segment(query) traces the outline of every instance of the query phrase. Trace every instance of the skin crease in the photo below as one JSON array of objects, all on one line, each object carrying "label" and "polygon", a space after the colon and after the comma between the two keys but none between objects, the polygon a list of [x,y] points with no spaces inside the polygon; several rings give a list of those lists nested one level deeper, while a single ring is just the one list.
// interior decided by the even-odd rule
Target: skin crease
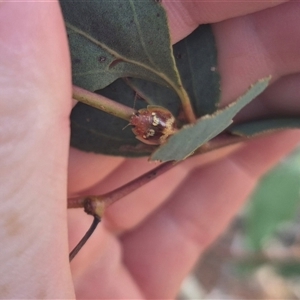
[{"label": "skin crease", "polygon": [[[125,159],[91,155],[72,149],[69,154],[69,129],[68,118],[71,107],[71,89],[70,66],[65,32],[58,4],[54,2],[2,2],[0,8],[0,124],[0,176],[1,180],[0,233],[1,246],[0,261],[0,298],[69,299],[75,297],[74,288],[78,298],[123,299],[161,298],[168,299],[175,297],[182,280],[191,269],[204,249],[223,231],[240,208],[262,174],[296,146],[300,137],[299,131],[289,131],[254,140],[240,147],[215,152],[205,156],[190,159],[113,206],[108,211],[103,223],[82,251],[69,267],[67,229],[68,225],[70,247],[74,246],[90,224],[91,218],[80,211],[72,210],[68,212],[68,224],[66,210],[67,187],[71,196],[88,189],[92,192],[103,192],[116,187],[153,167],[143,159]],[[212,21],[219,53],[219,69],[222,80],[222,105],[228,103],[244,92],[251,83],[272,73],[274,83],[244,114],[245,119],[262,114],[274,114],[283,110],[286,115],[299,114],[300,44],[299,3],[261,2],[225,3],[165,1],[171,27],[172,41],[177,41],[191,32],[199,24]]]}]

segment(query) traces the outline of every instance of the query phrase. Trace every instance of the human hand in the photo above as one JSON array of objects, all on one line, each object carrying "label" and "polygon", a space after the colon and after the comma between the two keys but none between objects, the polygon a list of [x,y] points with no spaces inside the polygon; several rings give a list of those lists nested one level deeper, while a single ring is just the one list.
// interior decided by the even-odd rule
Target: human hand
[{"label": "human hand", "polygon": [[[0,5],[1,64],[1,107],[0,164],[2,204],[0,208],[2,226],[0,231],[2,247],[0,262],[1,278],[0,295],[4,298],[71,298],[74,294],[69,266],[66,213],[68,145],[69,141],[68,116],[70,112],[71,86],[69,58],[63,25],[57,3],[7,3]],[[201,253],[224,229],[242,205],[259,177],[263,173],[294,147],[299,139],[299,131],[289,131],[255,140],[238,149],[232,148],[189,159],[159,178],[110,207],[105,216],[103,222],[71,265],[76,295],[80,298],[171,298],[176,295],[181,281],[192,267]],[[168,11],[174,43],[184,37],[201,23],[222,21],[214,25],[219,53],[219,69],[222,80],[222,105],[227,103],[241,94],[254,81],[270,74],[278,81],[262,96],[251,105],[243,117],[256,116],[281,112],[291,115],[300,111],[297,97],[300,87],[299,83],[300,57],[298,53],[300,28],[298,19],[300,7],[297,3],[289,3],[248,15],[253,12],[274,5],[268,2],[252,3],[165,2]],[[69,159],[69,196],[88,190],[94,193],[101,193],[112,189],[154,167],[143,159],[124,159],[84,153],[71,149]],[[68,213],[71,248],[82,236],[92,220],[81,211],[72,210]]]}]

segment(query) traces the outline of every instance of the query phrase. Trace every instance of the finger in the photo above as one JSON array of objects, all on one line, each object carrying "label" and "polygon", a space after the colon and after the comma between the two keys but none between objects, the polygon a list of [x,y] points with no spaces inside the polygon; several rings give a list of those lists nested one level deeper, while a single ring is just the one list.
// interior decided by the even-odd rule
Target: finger
[{"label": "finger", "polygon": [[[198,157],[192,161],[186,161],[185,166],[181,169],[179,165],[165,175],[158,177],[153,183],[148,185],[132,194],[132,197],[125,197],[119,202],[114,204],[109,211],[106,212],[104,221],[89,240],[82,250],[76,257],[71,264],[77,298],[111,298],[142,299],[143,297],[135,281],[122,262],[122,251],[120,243],[117,236],[113,235],[112,231],[120,233],[135,226],[144,219],[167,198],[189,171],[196,165],[209,163],[209,159],[216,160],[216,153],[214,156]],[[112,189],[116,184],[114,177],[117,177],[117,182],[125,183],[128,176],[137,176],[145,172],[149,169],[149,163],[145,160],[127,160],[116,172],[109,175],[97,188],[103,192]],[[86,215],[81,211],[73,210],[69,210],[69,227],[72,228],[70,233],[71,239],[70,243],[72,248],[81,238],[91,223],[91,217]],[[101,289],[97,288],[101,284]]]},{"label": "finger", "polygon": [[222,104],[229,103],[243,93],[251,83],[257,81],[257,79],[272,75],[274,81],[279,78],[286,75],[296,73],[300,71],[300,58],[298,50],[300,46],[300,39],[296,38],[300,35],[300,21],[298,17],[300,12],[300,7],[298,3],[290,2],[250,15],[228,20],[214,25],[217,43],[219,64],[219,70],[221,74],[222,100]]},{"label": "finger", "polygon": [[194,265],[199,255],[228,225],[232,217],[236,214],[255,185],[257,178],[297,144],[300,136],[299,132],[289,132],[250,142],[247,146],[221,161],[203,168],[197,168],[180,184],[167,203],[154,215],[134,230],[124,235],[122,239],[124,250],[124,262],[147,298],[154,299],[169,299],[175,297],[181,282]]},{"label": "finger", "polygon": [[[78,297],[104,298],[111,291],[115,298],[122,297],[130,298],[138,285],[142,284],[142,290],[148,297],[157,298],[170,298],[166,296],[176,292],[176,287],[194,263],[202,249],[221,232],[243,202],[242,198],[255,184],[255,180],[245,181],[244,179],[255,178],[259,175],[286,151],[290,150],[300,137],[292,133],[281,137],[281,143],[277,143],[275,136],[264,141],[254,141],[242,151],[228,159],[226,163],[209,165],[202,170],[198,168],[177,188],[181,193],[175,192],[174,201],[171,196],[169,201],[157,214],[150,216],[146,223],[135,229],[132,234],[125,235],[124,240],[125,250],[123,254],[118,241],[102,226],[72,263],[73,267],[76,293]],[[212,220],[216,222],[205,239],[200,237],[208,231],[205,222],[215,208],[225,215],[214,215]],[[233,173],[229,167],[239,165],[243,168],[248,169],[249,174],[241,177],[238,167],[233,167]],[[218,190],[208,182],[210,174],[215,184],[222,183]],[[120,257],[125,253],[125,260],[129,265],[130,274],[123,264]],[[121,281],[129,284],[122,294],[119,287]],[[259,149],[263,145],[269,145],[264,148],[267,158],[259,152],[252,149]],[[223,189],[229,182],[234,182],[232,189]],[[193,239],[203,241],[203,246],[189,241]],[[165,184],[155,186],[155,190],[164,189]],[[106,287],[103,291],[97,288],[101,283]],[[157,295],[149,294],[149,290],[156,291]],[[127,209],[125,213],[131,215],[131,211]],[[101,260],[101,257],[109,257],[109,259]],[[251,163],[246,166],[247,158]],[[207,191],[216,195],[207,195]],[[195,180],[192,187],[190,180]],[[194,211],[195,216],[189,220]],[[172,176],[168,181],[173,182]],[[109,253],[116,253],[111,257]],[[144,200],[141,196],[140,203]],[[188,241],[183,241],[185,236]],[[179,257],[175,255],[183,255]]]},{"label": "finger", "polygon": [[83,152],[74,148],[70,148],[69,159],[68,174],[71,174],[68,178],[68,193],[69,197],[76,196],[80,194],[83,194],[86,189],[90,189],[91,191],[92,186],[105,178],[114,170],[124,162],[124,158],[120,157],[106,156],[93,153],[89,153]]},{"label": "finger", "polygon": [[299,117],[300,107],[299,97],[300,91],[300,73],[294,74],[282,77],[273,84],[263,93],[254,101],[247,105],[247,109],[243,110],[235,120],[241,122],[239,121],[244,121],[251,120],[254,116],[258,119],[274,117]]},{"label": "finger", "polygon": [[189,34],[201,24],[212,23],[216,23],[224,20],[246,15],[278,5],[288,1],[278,1],[274,2],[268,1],[251,1],[237,2],[235,1],[229,2],[225,0],[208,2],[209,1],[166,1],[168,0],[162,2],[166,10],[170,27],[172,42],[175,43],[187,36]]},{"label": "finger", "polygon": [[64,28],[58,3],[2,2],[0,6],[0,64],[1,68],[0,83],[1,96],[0,103],[0,176],[2,184],[0,188],[1,199],[0,214],[0,234],[1,246],[0,265],[1,281],[0,296],[7,299],[28,298],[71,298],[73,294],[70,274],[67,257],[67,231],[65,202],[66,188],[66,176],[69,134],[69,124],[68,119],[71,95],[68,52]]},{"label": "finger", "polygon": [[[160,176],[154,180],[125,197],[107,209],[104,219],[104,225],[111,231],[120,233],[135,227],[160,206],[161,206],[186,176],[195,166],[199,166],[207,164],[213,161],[219,160],[226,156],[231,152],[235,150],[237,146],[234,146],[197,157],[191,161],[187,161],[177,165],[166,173]],[[122,174],[132,175],[132,168],[129,163],[122,170]],[[116,183],[116,174],[113,173],[111,177],[106,182],[112,181]],[[128,180],[128,176],[124,178]],[[148,165],[153,166],[147,162]]]},{"label": "finger", "polygon": [[[104,224],[102,223],[81,251],[72,262],[72,272],[74,280],[76,295],[80,298],[107,298],[110,292],[112,298],[126,298],[130,299],[135,298],[142,299],[142,294],[137,295],[138,288],[134,280],[122,262],[122,251],[116,236],[111,234],[112,231],[116,232],[120,232],[131,228],[139,223],[164,201],[177,186],[180,182],[179,178],[184,178],[189,170],[201,163],[208,163],[209,157],[203,156],[191,161],[187,160],[183,169],[179,165],[165,175],[157,178],[154,185],[148,184],[148,188],[139,190],[130,197],[126,197],[112,206],[110,210],[105,213]],[[149,169],[149,163],[146,161],[127,160],[120,169],[117,169],[117,174],[112,173],[99,187],[103,192],[111,189],[116,186],[116,181],[126,182],[128,174],[137,176]],[[71,239],[70,243],[73,248],[91,224],[91,217],[85,215],[82,211],[70,210],[69,215],[70,233]],[[114,287],[117,282],[126,283],[126,288]],[[116,253],[114,257],[110,256],[106,259],[108,253]],[[215,161],[215,154],[209,158]],[[101,289],[96,288],[101,284]],[[113,180],[116,175],[117,181]]]},{"label": "finger", "polygon": [[300,72],[295,74],[289,75],[282,78],[268,89],[262,96],[263,106],[270,112],[277,115],[295,116],[299,116],[300,108],[299,96],[300,94]]}]

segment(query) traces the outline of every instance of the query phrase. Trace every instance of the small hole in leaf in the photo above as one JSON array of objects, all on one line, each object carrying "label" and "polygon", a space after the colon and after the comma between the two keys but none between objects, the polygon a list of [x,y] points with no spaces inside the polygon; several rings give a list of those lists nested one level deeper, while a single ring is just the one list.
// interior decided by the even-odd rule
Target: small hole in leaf
[{"label": "small hole in leaf", "polygon": [[101,63],[106,61],[106,57],[102,56],[101,55],[98,59],[99,63],[100,61]]}]

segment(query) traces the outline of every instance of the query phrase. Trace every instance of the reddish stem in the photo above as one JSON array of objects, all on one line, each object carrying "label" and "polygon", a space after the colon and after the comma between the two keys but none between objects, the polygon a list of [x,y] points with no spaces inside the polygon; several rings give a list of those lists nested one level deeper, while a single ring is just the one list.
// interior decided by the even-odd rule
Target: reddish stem
[{"label": "reddish stem", "polygon": [[130,121],[131,116],[136,112],[134,109],[117,102],[98,94],[94,93],[91,92],[79,87],[75,86],[73,86],[72,93],[73,98],[81,102],[101,110],[105,112],[110,114],[128,121]]},{"label": "reddish stem", "polygon": [[93,215],[97,215],[101,217],[105,208],[139,188],[144,185],[156,178],[160,175],[166,172],[173,167],[174,167],[175,163],[173,162],[166,162],[153,169],[137,178],[114,190],[105,194],[101,195],[70,198],[68,200],[68,208],[80,208],[84,207],[87,213]]},{"label": "reddish stem", "polygon": [[116,189],[101,196],[102,199],[105,199],[106,207],[112,204],[118,200],[129,194],[144,185],[161,175],[169,170],[175,166],[175,164],[172,160],[171,162],[167,162],[162,164],[137,178]]}]

